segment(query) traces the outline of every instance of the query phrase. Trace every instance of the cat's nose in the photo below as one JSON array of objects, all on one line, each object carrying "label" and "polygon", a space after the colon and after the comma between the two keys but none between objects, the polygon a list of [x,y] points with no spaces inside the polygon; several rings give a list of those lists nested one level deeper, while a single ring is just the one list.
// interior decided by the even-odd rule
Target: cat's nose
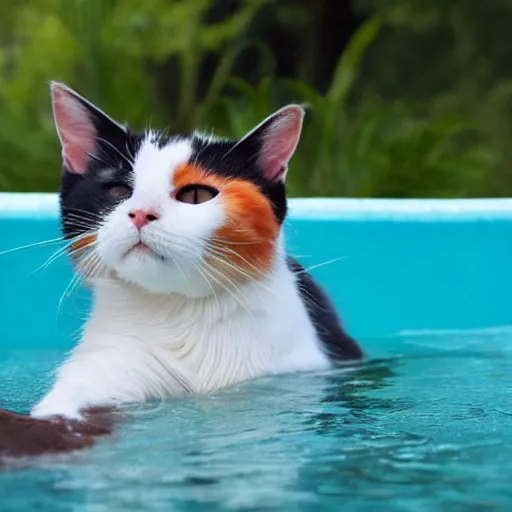
[{"label": "cat's nose", "polygon": [[158,215],[154,211],[150,210],[136,209],[132,209],[128,214],[132,222],[139,231],[143,226],[144,226],[158,219]]}]

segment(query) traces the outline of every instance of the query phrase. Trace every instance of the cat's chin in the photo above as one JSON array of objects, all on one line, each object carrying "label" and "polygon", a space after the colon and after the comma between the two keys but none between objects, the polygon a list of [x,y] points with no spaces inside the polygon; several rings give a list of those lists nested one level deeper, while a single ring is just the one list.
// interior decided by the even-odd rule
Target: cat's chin
[{"label": "cat's chin", "polygon": [[123,258],[118,264],[113,266],[113,273],[116,281],[120,281],[143,292],[155,295],[167,295],[176,294],[192,299],[202,298],[213,295],[212,287],[205,280],[203,276],[191,272],[184,268],[179,268],[172,262],[161,259],[142,249],[137,249],[134,253]]}]

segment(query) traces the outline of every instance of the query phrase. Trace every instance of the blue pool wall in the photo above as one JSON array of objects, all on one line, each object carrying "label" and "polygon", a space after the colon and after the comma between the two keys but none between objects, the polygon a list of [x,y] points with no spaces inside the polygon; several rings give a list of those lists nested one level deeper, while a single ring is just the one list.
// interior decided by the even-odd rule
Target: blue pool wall
[{"label": "blue pool wall", "polygon": [[[289,218],[285,224],[288,252],[299,259],[325,287],[340,311],[348,331],[361,340],[383,338],[407,331],[478,329],[512,325],[512,199],[467,200],[383,200],[319,199],[291,199]],[[90,291],[80,289],[68,296],[63,294],[72,276],[71,268],[66,258],[60,258],[46,268],[38,270],[60,245],[50,245],[0,254],[0,347],[70,349],[80,334],[80,327],[90,307]],[[59,237],[58,198],[53,194],[0,194],[0,253],[21,246]]]}]

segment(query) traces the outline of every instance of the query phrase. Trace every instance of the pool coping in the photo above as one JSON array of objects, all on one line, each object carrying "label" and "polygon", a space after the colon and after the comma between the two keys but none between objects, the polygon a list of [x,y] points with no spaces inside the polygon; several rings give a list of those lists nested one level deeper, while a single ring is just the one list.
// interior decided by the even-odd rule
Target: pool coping
[{"label": "pool coping", "polygon": [[[442,221],[462,221],[501,220],[512,221],[512,199],[504,198],[462,199],[376,199],[326,198],[316,197],[314,198],[291,198],[289,202],[290,216],[295,219],[304,220],[344,220],[421,221],[437,222]],[[38,193],[0,192],[0,218],[28,218],[41,220],[58,218],[58,193]]]}]

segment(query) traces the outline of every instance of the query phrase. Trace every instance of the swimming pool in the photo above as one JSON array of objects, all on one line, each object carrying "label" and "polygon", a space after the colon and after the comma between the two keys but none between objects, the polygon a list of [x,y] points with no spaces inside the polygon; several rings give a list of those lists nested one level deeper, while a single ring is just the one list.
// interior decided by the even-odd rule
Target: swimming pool
[{"label": "swimming pool", "polygon": [[[287,230],[290,250],[308,267],[336,260],[311,271],[329,290],[342,313],[349,330],[362,341],[370,360],[353,368],[321,374],[307,374],[263,379],[231,388],[214,396],[134,406],[115,436],[82,453],[42,460],[0,473],[0,510],[222,510],[416,510],[508,510],[512,496],[512,306],[508,297],[512,282],[512,201],[408,201],[294,200]],[[43,271],[32,272],[56,249],[55,245],[0,256],[0,307],[3,315],[0,342],[0,407],[25,411],[49,386],[49,373],[70,346],[86,313],[89,297],[85,290],[64,299],[57,313],[60,298],[71,276],[67,262],[58,260]],[[59,236],[55,195],[0,195],[0,250]]]}]

